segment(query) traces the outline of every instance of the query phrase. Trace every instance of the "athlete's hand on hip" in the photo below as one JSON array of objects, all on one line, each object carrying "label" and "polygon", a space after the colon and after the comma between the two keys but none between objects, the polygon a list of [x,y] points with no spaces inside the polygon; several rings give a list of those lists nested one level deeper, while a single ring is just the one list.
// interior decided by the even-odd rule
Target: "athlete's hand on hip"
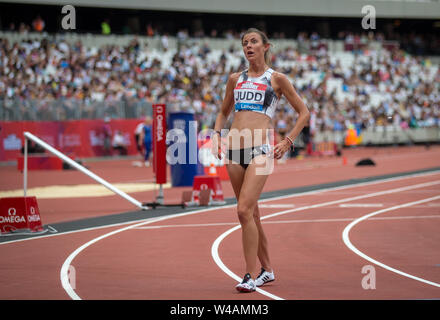
[{"label": "athlete's hand on hip", "polygon": [[274,151],[274,158],[277,159],[281,159],[284,154],[289,150],[292,145],[291,144],[288,140],[284,139],[276,145],[275,144]]}]

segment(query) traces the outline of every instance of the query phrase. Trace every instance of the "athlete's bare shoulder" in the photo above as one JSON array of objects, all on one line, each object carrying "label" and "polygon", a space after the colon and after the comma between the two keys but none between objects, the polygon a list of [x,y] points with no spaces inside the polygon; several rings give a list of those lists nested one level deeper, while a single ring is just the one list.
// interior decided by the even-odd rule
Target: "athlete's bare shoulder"
[{"label": "athlete's bare shoulder", "polygon": [[227,85],[228,87],[233,88],[234,88],[236,84],[241,73],[239,72],[235,72],[237,73],[231,73],[228,78]]},{"label": "athlete's bare shoulder", "polygon": [[284,74],[280,72],[276,71],[275,70],[272,74],[272,78],[276,81],[285,81],[287,78],[288,77]]},{"label": "athlete's bare shoulder", "polygon": [[236,82],[238,79],[241,73],[242,72],[233,72],[235,73],[231,73],[229,76],[229,79],[234,82]]},{"label": "athlete's bare shoulder", "polygon": [[279,89],[282,89],[282,91],[287,88],[292,86],[292,85],[289,79],[285,74],[278,72],[275,71],[272,75],[272,85],[276,92],[277,90],[277,93]]}]

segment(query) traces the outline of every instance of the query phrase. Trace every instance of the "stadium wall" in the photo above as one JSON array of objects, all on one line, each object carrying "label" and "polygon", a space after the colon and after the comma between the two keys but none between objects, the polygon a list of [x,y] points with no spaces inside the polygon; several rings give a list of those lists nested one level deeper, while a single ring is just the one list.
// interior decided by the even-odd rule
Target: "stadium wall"
[{"label": "stadium wall", "polygon": [[138,154],[136,143],[134,140],[134,133],[136,126],[143,120],[133,119],[113,119],[108,122],[111,134],[109,150],[106,147],[105,135],[106,130],[104,128],[105,124],[105,120],[84,120],[62,121],[0,121],[0,162],[11,161],[15,160],[20,156],[24,143],[24,139],[23,132],[28,131],[35,135],[53,147],[72,158],[88,158],[116,154],[112,149],[111,144],[111,139],[116,131],[120,131],[123,136],[126,143],[127,155],[134,155]]},{"label": "stadium wall", "polygon": [[[105,149],[105,139],[104,120],[76,120],[72,121],[0,121],[0,162],[12,162],[22,155],[21,151],[24,144],[23,132],[28,131],[37,136],[55,148],[73,158],[89,158],[115,154],[115,151]],[[368,146],[439,143],[440,139],[440,128],[421,128],[404,130],[392,127],[379,127],[373,130],[363,130],[360,135],[360,145]],[[108,124],[111,129],[112,137],[116,131],[120,131],[126,141],[127,155],[134,155],[138,154],[134,137],[134,131],[136,127],[142,120],[136,119],[111,119]],[[317,145],[324,142],[334,142],[340,146],[344,146],[345,132],[339,131],[322,131],[316,133],[312,140]],[[295,144],[300,147],[305,147],[300,138]]]},{"label": "stadium wall", "polygon": [[[62,6],[64,5],[132,9],[176,11],[239,14],[278,15],[316,16],[333,17],[363,17],[362,8],[366,5],[373,5],[376,10],[376,17],[381,18],[405,18],[436,19],[440,16],[440,2],[436,0],[424,1],[423,2],[403,0],[399,1],[391,0],[309,0],[305,1],[301,0],[279,0],[265,1],[243,0],[239,1],[231,0],[214,1],[198,0],[127,0],[123,1],[115,0],[107,0],[105,1],[95,0],[15,0],[14,3],[24,3],[41,4]],[[9,1],[0,0],[0,2],[11,2]]]},{"label": "stadium wall", "polygon": [[[405,130],[391,126],[387,127],[377,127],[374,129],[363,130],[359,136],[359,144],[366,146],[373,145],[377,146],[382,145],[395,145],[412,144],[435,143],[440,143],[440,128],[411,128]],[[339,145],[344,145],[345,137],[346,133],[342,131],[320,131],[322,132],[317,132],[313,139],[314,143],[329,142],[334,142]]]}]

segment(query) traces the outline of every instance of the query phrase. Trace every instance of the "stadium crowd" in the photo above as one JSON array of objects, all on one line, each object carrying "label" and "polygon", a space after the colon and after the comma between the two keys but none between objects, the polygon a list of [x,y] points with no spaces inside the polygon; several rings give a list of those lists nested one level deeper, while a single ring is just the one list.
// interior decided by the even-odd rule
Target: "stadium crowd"
[{"label": "stadium crowd", "polygon": [[[103,105],[113,106],[122,101],[134,100],[149,103],[167,103],[170,111],[183,110],[194,112],[203,127],[212,127],[223,96],[225,86],[229,73],[247,68],[238,43],[219,53],[203,41],[197,41],[181,31],[177,36],[179,40],[178,50],[170,55],[169,64],[162,59],[169,50],[166,36],[162,36],[161,49],[140,45],[136,37],[125,48],[110,44],[97,48],[85,46],[79,41],[71,45],[62,40],[53,41],[49,38],[10,43],[4,38],[0,38],[0,109],[3,119],[8,120],[14,112],[13,108],[19,108],[23,119],[32,119],[30,101],[37,101],[31,106],[40,119],[54,120],[53,110],[49,108],[52,101],[62,101],[59,108],[61,113],[56,119],[68,119],[78,115],[76,108],[81,107],[80,117],[87,118],[97,117],[96,108]],[[397,48],[392,50],[377,50],[370,48],[368,37],[360,39],[366,44],[362,48],[348,52],[341,56],[330,54],[325,46],[320,46],[319,36],[315,33],[309,35],[301,33],[297,39],[298,47],[272,48],[272,62],[275,69],[287,75],[312,111],[311,129],[341,131],[353,125],[359,129],[392,126],[404,129],[409,128],[440,126],[440,68],[431,64],[429,59],[411,55]],[[295,121],[293,110],[282,100],[274,125],[280,133]],[[110,106],[106,110],[106,116],[112,116],[112,110]],[[346,34],[345,39],[351,42],[353,34]],[[153,49],[159,52],[159,56],[150,54]],[[306,42],[308,50],[301,50]]]}]

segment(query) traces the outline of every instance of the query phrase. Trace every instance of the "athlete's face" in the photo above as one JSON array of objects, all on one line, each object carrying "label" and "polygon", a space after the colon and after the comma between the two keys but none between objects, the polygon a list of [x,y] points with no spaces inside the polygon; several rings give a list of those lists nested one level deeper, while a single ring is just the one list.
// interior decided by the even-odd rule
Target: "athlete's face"
[{"label": "athlete's face", "polygon": [[252,32],[247,34],[243,37],[242,44],[243,50],[246,57],[248,61],[257,61],[261,59],[265,60],[264,59],[264,54],[269,48],[270,44],[264,44],[261,36],[258,33]]}]

